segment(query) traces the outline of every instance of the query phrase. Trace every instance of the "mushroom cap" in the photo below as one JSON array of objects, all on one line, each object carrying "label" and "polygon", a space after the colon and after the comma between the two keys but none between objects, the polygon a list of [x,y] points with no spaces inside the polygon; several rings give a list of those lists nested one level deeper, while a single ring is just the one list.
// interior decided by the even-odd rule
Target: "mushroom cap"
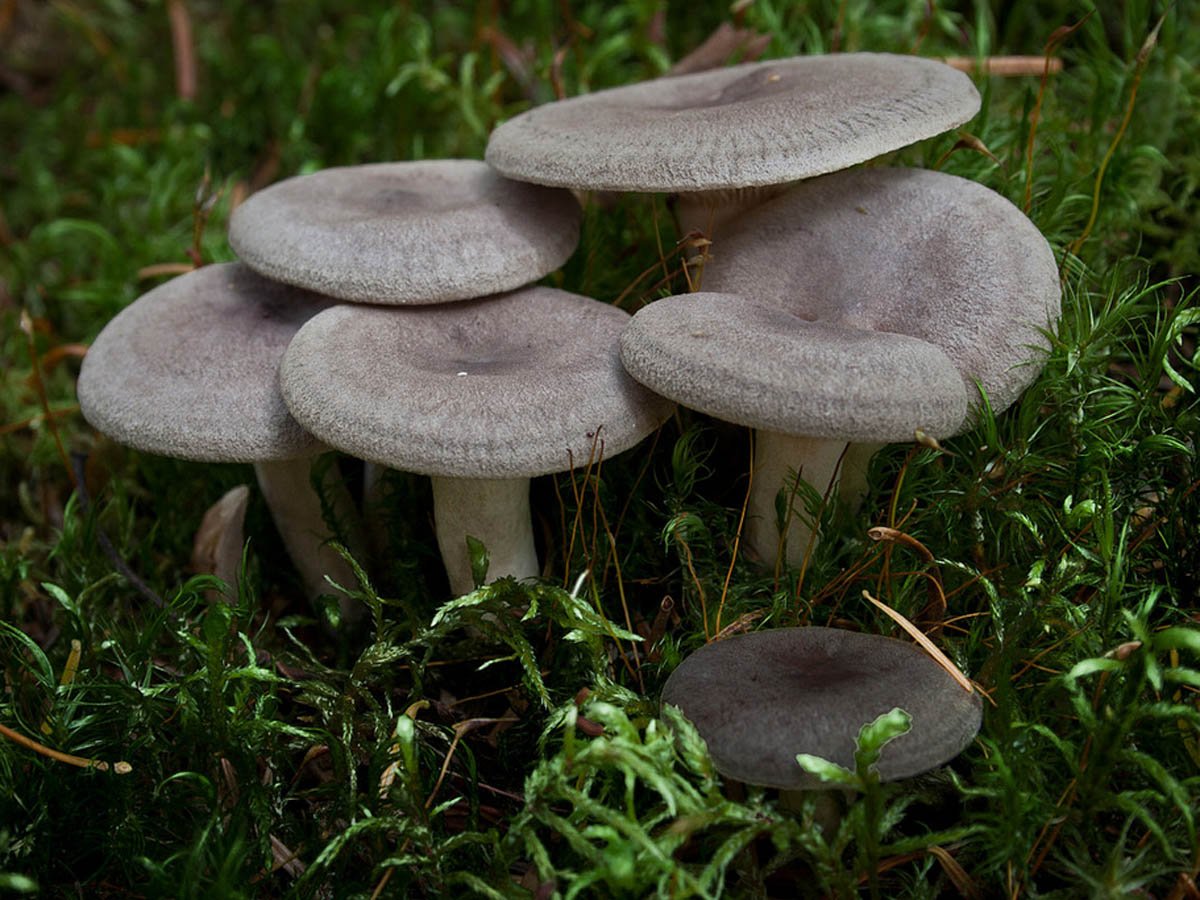
[{"label": "mushroom cap", "polygon": [[617,339],[630,316],[608,304],[552,288],[532,287],[491,298],[422,308],[338,306],[312,319],[296,336],[285,355],[279,375],[284,396],[298,421],[328,444],[373,462],[426,475],[477,478],[529,477],[586,465],[597,434],[605,457],[629,448],[651,432],[670,414],[671,404],[637,384],[619,365]]},{"label": "mushroom cap", "polygon": [[546,185],[618,191],[696,191],[777,184],[839,170],[948,130],[972,118],[980,107],[980,98],[969,77],[938,61],[890,54],[855,53],[771,60],[609,89],[536,107],[499,126],[491,135],[486,154],[488,163],[509,177]]},{"label": "mushroom cap", "polygon": [[621,338],[621,359],[628,373],[654,391],[692,408],[734,423],[790,434],[849,441],[910,441],[917,426],[935,437],[952,433],[962,422],[968,409],[967,388],[950,359],[936,346],[912,337],[807,320],[790,311],[757,303],[736,295],[701,292],[664,298],[639,310]]},{"label": "mushroom cap", "polygon": [[295,458],[321,451],[321,446],[290,416],[277,387],[277,368],[286,346],[305,320],[332,304],[330,299],[261,278],[239,263],[208,265],[152,289],[112,319],[88,348],[76,389],[84,416],[91,425],[118,442],[150,453],[198,461],[249,462]]},{"label": "mushroom cap", "polygon": [[933,171],[897,168],[871,168],[841,172],[800,184],[726,226],[717,237],[702,280],[706,290],[735,293],[812,321],[919,339],[940,348],[966,380],[973,400],[978,380],[995,411],[1004,410],[1037,375],[1048,341],[1039,329],[1052,329],[1059,316],[1061,288],[1053,252],[1035,225],[1007,199],[976,182]]},{"label": "mushroom cap", "polygon": [[877,765],[881,780],[892,781],[925,772],[953,758],[971,741],[981,725],[982,708],[979,693],[966,691],[917,645],[891,638],[820,627],[778,629],[739,635],[705,645],[682,662],[669,677],[663,690],[662,701],[679,707],[705,740],[714,763],[720,773],[744,782],[787,789],[819,788],[823,783],[795,763],[797,753],[813,754],[853,770],[856,740],[859,728],[894,708],[901,707],[913,717],[910,731],[885,745]]},{"label": "mushroom cap", "polygon": [[428,304],[461,300],[509,290],[530,283],[559,267],[573,252],[579,237],[580,208],[570,193],[504,179],[480,160],[433,160],[333,168],[284,180],[251,196],[234,211],[229,228],[230,245],[248,266],[268,277],[350,301],[389,304]]}]

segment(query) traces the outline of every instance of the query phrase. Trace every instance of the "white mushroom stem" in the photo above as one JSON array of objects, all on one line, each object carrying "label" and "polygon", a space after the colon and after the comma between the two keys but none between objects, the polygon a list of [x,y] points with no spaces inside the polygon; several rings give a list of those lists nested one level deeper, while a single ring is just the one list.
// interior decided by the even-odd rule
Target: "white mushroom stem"
[{"label": "white mushroom stem", "polygon": [[[286,548],[302,579],[309,600],[335,592],[326,580],[326,576],[342,586],[354,587],[356,583],[354,573],[344,559],[328,545],[334,537],[323,516],[321,499],[311,483],[312,456],[295,459],[259,462],[254,465],[259,485]],[[335,466],[329,466],[322,487],[325,499],[337,521],[343,525],[350,551],[358,557],[362,545],[353,502],[347,488],[337,474]],[[343,594],[340,599],[341,617],[352,621],[362,617],[362,608]]]},{"label": "white mushroom stem", "polygon": [[[777,522],[775,498],[790,482],[790,473],[795,473],[814,487],[819,494],[834,496],[839,462],[847,446],[845,441],[796,436],[760,429],[755,432],[754,468],[744,533],[748,549],[769,565],[774,564],[780,553],[781,534]],[[813,535],[812,524],[800,496],[790,497],[791,519],[786,524],[786,539],[785,558],[790,566],[800,566]]]},{"label": "white mushroom stem", "polygon": [[490,560],[487,573],[488,582],[508,575],[519,579],[535,576],[539,573],[531,519],[528,478],[488,479],[433,477],[432,482],[436,533],[438,544],[449,578],[451,589],[456,596],[470,592],[475,587],[466,537],[473,537],[486,547]]}]

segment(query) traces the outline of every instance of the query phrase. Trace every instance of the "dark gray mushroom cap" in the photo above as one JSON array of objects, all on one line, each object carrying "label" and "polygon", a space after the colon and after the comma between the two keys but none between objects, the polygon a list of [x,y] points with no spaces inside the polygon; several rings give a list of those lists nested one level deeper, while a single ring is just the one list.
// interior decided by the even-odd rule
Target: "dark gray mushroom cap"
[{"label": "dark gray mushroom cap", "polygon": [[662,701],[679,707],[704,738],[719,772],[744,782],[787,789],[821,788],[820,780],[804,771],[794,760],[799,752],[819,756],[853,770],[858,729],[897,706],[912,715],[911,731],[885,745],[877,766],[882,781],[906,778],[929,770],[955,757],[973,738],[980,726],[982,713],[979,692],[968,692],[916,645],[890,638],[819,627],[761,630],[708,644],[686,658],[669,677],[663,692]]},{"label": "dark gray mushroom cap", "polygon": [[379,464],[427,475],[490,478],[535,476],[585,465],[598,430],[606,458],[632,446],[655,429],[670,414],[671,404],[639,385],[621,369],[616,343],[629,314],[608,304],[552,288],[534,287],[482,300],[418,308],[339,306],[318,316],[301,329],[286,353],[279,375],[285,399],[299,421],[328,444]]},{"label": "dark gray mushroom cap", "polygon": [[968,406],[966,385],[947,356],[933,344],[911,337],[807,320],[790,312],[732,295],[702,292],[665,298],[639,310],[621,338],[621,359],[630,375],[656,392],[692,408],[738,424],[790,434],[850,441],[910,441],[917,426],[935,436],[950,434],[963,422]]},{"label": "dark gray mushroom cap", "polygon": [[730,224],[720,234],[704,273],[704,289],[735,293],[816,322],[913,338],[941,348],[970,386],[970,398],[976,399],[975,380],[983,386],[993,410],[1004,410],[1037,375],[1048,341],[1039,329],[1052,329],[1059,316],[1060,284],[1053,252],[1034,224],[1006,198],[975,182],[934,171],[878,168],[842,172],[802,183]]},{"label": "dark gray mushroom cap", "polygon": [[499,126],[490,138],[485,159],[507,176],[545,185],[620,191],[696,191],[777,184],[839,170],[948,130],[970,119],[979,110],[980,96],[967,76],[940,62],[908,56],[859,53],[772,60],[615,88],[536,107]]},{"label": "dark gray mushroom cap", "polygon": [[267,280],[238,264],[210,265],[172,280],[148,292],[112,319],[88,349],[76,387],[83,414],[91,425],[118,442],[151,453],[197,461],[248,462],[296,458],[320,451],[320,445],[289,415],[278,390],[277,369],[285,347],[305,321],[333,303],[327,298]]},{"label": "dark gray mushroom cap", "polygon": [[233,212],[229,230],[229,242],[245,263],[265,276],[350,301],[392,304],[442,303],[497,293],[527,284],[556,269],[569,257],[578,242],[580,209],[570,193],[504,179],[479,160],[434,160],[333,168],[284,180],[251,196]]}]

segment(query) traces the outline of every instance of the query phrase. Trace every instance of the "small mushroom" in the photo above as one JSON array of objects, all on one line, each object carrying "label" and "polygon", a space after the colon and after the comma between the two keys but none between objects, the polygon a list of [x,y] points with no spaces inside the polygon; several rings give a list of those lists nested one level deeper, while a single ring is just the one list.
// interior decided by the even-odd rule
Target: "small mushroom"
[{"label": "small mushroom", "polygon": [[[796,471],[820,493],[834,486],[838,461],[849,443],[911,441],[917,429],[941,439],[965,427],[979,387],[996,413],[1007,407],[1036,376],[1048,342],[1044,333],[1057,320],[1060,289],[1053,254],[1037,228],[1005,198],[971,181],[935,172],[904,169],[860,169],[809,180],[742,217],[723,236],[706,268],[705,287],[720,292],[682,295],[657,301],[639,311],[622,338],[622,360],[630,373],[648,387],[694,409],[757,429],[755,467],[747,527],[749,548],[763,560],[775,560],[780,542],[774,501],[789,471]],[[811,531],[798,519],[787,524],[787,560],[798,564],[810,542]]]},{"label": "small mushroom", "polygon": [[571,193],[504,179],[482,162],[471,160],[432,160],[333,168],[284,180],[251,196],[234,211],[229,228],[229,242],[245,264],[267,277],[346,300],[379,304],[431,304],[474,298],[523,286],[558,268],[574,250],[578,240],[580,211]]},{"label": "small mushroom", "polygon": [[[305,321],[333,303],[327,298],[269,281],[237,263],[207,266],[167,282],[144,295],[112,319],[88,349],[76,387],[84,417],[98,430],[121,443],[149,453],[196,461],[253,463],[259,483],[290,556],[300,572],[310,599],[330,592],[325,575],[346,586],[354,583],[351,569],[327,545],[331,535],[323,520],[320,499],[310,483],[311,460],[326,449],[296,423],[284,404],[277,385],[278,363],[288,342]],[[349,497],[341,482],[329,481],[324,487],[340,520],[353,522]],[[352,618],[358,613],[343,600],[343,614]]]},{"label": "small mushroom", "polygon": [[969,78],[938,61],[891,54],[854,53],[770,60],[618,87],[535,107],[499,126],[489,138],[486,161],[508,177],[539,184],[588,190],[680,192],[684,230],[700,227],[759,201],[771,187],[840,170],[943,132],[970,119],[979,110],[980,97]]},{"label": "small mushroom", "polygon": [[279,374],[284,398],[297,419],[321,440],[368,461],[432,477],[437,538],[454,592],[461,595],[474,587],[466,536],[482,540],[490,553],[489,577],[538,575],[529,506],[529,478],[584,465],[597,446],[607,458],[636,444],[668,417],[672,404],[635,383],[620,366],[617,339],[629,315],[608,304],[552,288],[532,287],[494,297],[438,306],[394,308],[341,305],[316,316],[300,330],[286,352]]},{"label": "small mushroom", "polygon": [[897,780],[926,772],[953,758],[969,744],[981,725],[982,709],[978,692],[965,690],[936,662],[914,644],[890,638],[822,627],[802,627],[759,631],[709,643],[686,658],[669,677],[663,689],[662,702],[679,707],[705,740],[714,764],[721,774],[749,783],[789,790],[822,788],[820,780],[797,765],[796,755],[805,752],[853,770],[857,734],[862,726],[898,706],[911,715],[911,730],[884,746],[877,765],[881,781]]}]

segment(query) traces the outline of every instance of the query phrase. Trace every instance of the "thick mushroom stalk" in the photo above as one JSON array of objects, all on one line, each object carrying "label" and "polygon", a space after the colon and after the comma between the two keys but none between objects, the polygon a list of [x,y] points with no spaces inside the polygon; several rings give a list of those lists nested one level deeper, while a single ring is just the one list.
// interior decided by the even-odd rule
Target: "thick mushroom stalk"
[{"label": "thick mushroom stalk", "polygon": [[[834,503],[840,474],[840,461],[847,448],[845,441],[790,435],[759,428],[755,434],[754,468],[745,528],[746,548],[765,563],[773,563],[782,551],[789,566],[799,566],[805,556],[818,523],[806,511],[802,495],[797,491],[793,497],[791,489],[793,476],[808,482],[822,497],[828,496]],[[776,500],[782,487],[788,496],[788,514],[781,534]]]},{"label": "thick mushroom stalk", "polygon": [[487,575],[489,581],[508,576],[520,579],[536,576],[539,571],[532,526],[528,478],[482,479],[434,476],[432,481],[435,524],[437,540],[453,593],[460,596],[475,588],[467,536],[480,541],[487,549],[489,560]]},{"label": "thick mushroom stalk", "polygon": [[[352,587],[355,583],[355,576],[350,566],[332,547],[330,542],[336,538],[325,521],[321,498],[323,494],[332,515],[345,531],[345,537],[352,554],[359,555],[363,544],[354,505],[347,488],[332,465],[324,474],[320,495],[311,482],[311,472],[314,458],[306,456],[292,459],[255,462],[254,467],[260,488],[287,551],[301,577],[306,596],[311,600],[335,592],[326,577],[341,586]],[[350,598],[341,594],[338,604],[342,618],[351,621],[361,618],[363,609]]]}]

